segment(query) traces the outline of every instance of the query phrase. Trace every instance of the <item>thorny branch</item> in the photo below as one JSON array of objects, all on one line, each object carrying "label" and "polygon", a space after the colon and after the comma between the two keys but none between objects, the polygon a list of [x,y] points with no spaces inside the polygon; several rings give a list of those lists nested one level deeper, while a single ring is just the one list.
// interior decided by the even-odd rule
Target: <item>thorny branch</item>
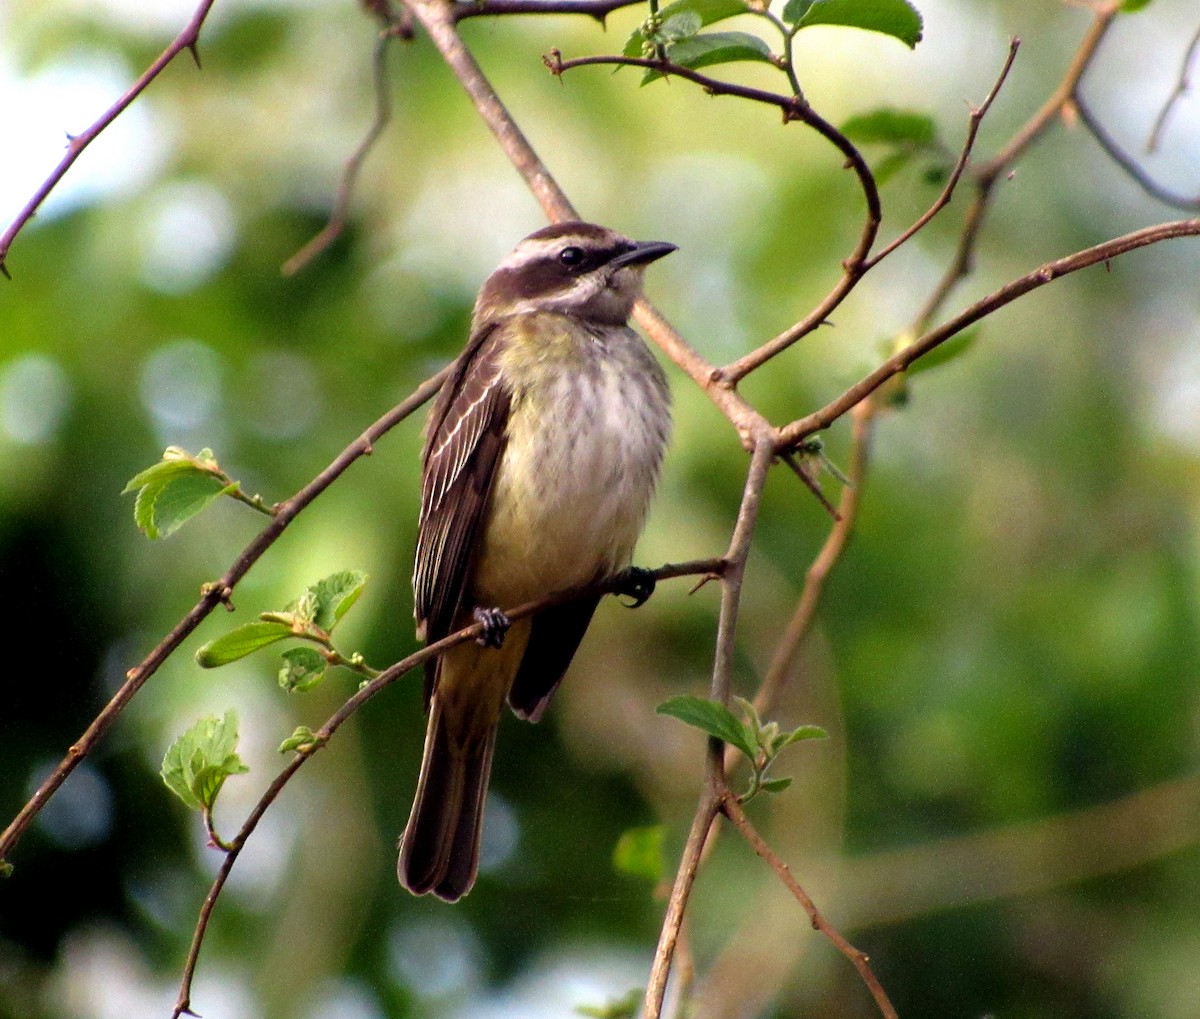
[{"label": "thorny branch", "polygon": [[82,153],[149,85],[184,50],[190,51],[198,68],[200,63],[197,45],[201,29],[215,0],[202,0],[187,25],[163,52],[124,94],[81,134],[68,136],[67,150],[59,163],[34,194],[0,238],[0,273],[11,279],[7,265],[7,255],[15,238],[34,216],[54,188]]}]

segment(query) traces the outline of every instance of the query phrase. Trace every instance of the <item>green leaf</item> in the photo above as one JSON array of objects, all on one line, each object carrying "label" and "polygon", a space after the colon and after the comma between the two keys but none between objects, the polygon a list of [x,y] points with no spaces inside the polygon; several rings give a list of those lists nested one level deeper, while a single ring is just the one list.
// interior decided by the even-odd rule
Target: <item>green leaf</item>
[{"label": "green leaf", "polygon": [[347,570],[330,575],[317,582],[310,590],[315,594],[316,606],[313,622],[327,632],[331,632],[336,625],[359,598],[367,580],[367,576],[364,572]]},{"label": "green leaf", "polygon": [[788,0],[783,11],[783,20],[789,24],[795,25],[802,19],[812,5],[815,0]]},{"label": "green leaf", "polygon": [[926,114],[886,107],[850,117],[840,127],[841,132],[856,143],[904,145],[916,148],[922,148],[937,145],[937,131],[935,122]]},{"label": "green leaf", "polygon": [[306,753],[318,745],[320,741],[309,727],[301,725],[296,727],[291,736],[282,742],[279,748],[279,753],[286,753],[291,751]]},{"label": "green leaf", "polygon": [[265,622],[261,621],[242,625],[201,647],[196,653],[196,661],[203,668],[214,668],[233,662],[277,641],[294,635],[291,627],[283,623],[274,621]]},{"label": "green leaf", "polygon": [[715,701],[688,695],[680,695],[665,702],[656,709],[658,713],[674,717],[687,724],[698,728],[738,749],[752,761],[756,754],[754,737],[748,727],[731,713],[726,707]]},{"label": "green leaf", "polygon": [[1120,6],[1121,11],[1128,13],[1132,13],[1142,10],[1150,4],[1153,0],[1123,0]]},{"label": "green leaf", "polygon": [[665,872],[665,862],[663,847],[666,829],[664,825],[628,828],[619,838],[613,851],[613,867],[617,872],[657,882],[661,880]]},{"label": "green leaf", "polygon": [[230,708],[221,719],[210,716],[201,719],[173,742],[164,757],[160,773],[166,786],[192,809],[211,810],[224,781],[230,776],[249,771],[236,752],[238,720],[235,712]]},{"label": "green leaf", "polygon": [[324,677],[328,662],[315,648],[302,646],[288,649],[282,653],[283,664],[278,675],[279,685],[288,692],[303,692],[317,685]]},{"label": "green leaf", "polygon": [[237,488],[223,477],[211,451],[206,448],[194,456],[173,445],[165,450],[162,461],[133,476],[121,493],[138,492],[134,508],[135,524],[152,540],[167,537],[219,496]]},{"label": "green leaf", "polygon": [[[748,12],[748,4],[743,0],[679,0],[660,9],[659,13],[661,28],[659,33],[665,33],[671,20],[680,15],[694,15],[699,17],[700,25],[688,35],[694,35],[698,28]],[[646,42],[650,41],[644,31],[646,26],[643,24],[630,35],[623,50],[623,55],[636,57],[641,56]],[[676,29],[684,26],[677,24]],[[676,38],[686,37],[681,35]]]},{"label": "green leaf", "polygon": [[907,376],[913,376],[929,370],[944,366],[966,354],[977,340],[981,331],[977,325],[968,328],[945,341],[912,363],[906,370]]},{"label": "green leaf", "polygon": [[[814,0],[802,13],[798,10],[804,4],[797,4],[794,13],[800,13],[800,17],[790,23],[802,28],[817,25],[830,25],[856,28],[886,34],[898,39],[912,48],[922,39],[923,22],[921,15],[907,0]],[[783,17],[788,21],[788,7]]]},{"label": "green leaf", "polygon": [[778,793],[784,791],[792,784],[793,780],[790,776],[780,778],[762,781],[759,786],[760,790],[770,793]]},{"label": "green leaf", "polygon": [[783,734],[775,742],[775,753],[787,746],[800,741],[815,739],[828,739],[828,733],[822,727],[814,725],[801,725],[789,733]]},{"label": "green leaf", "polygon": [[674,63],[692,69],[723,63],[747,60],[772,63],[772,52],[766,42],[757,36],[742,32],[714,32],[695,36],[675,43],[668,48],[668,56]]},{"label": "green leaf", "polygon": [[14,865],[10,862],[4,859],[0,859],[0,879],[4,879],[11,876],[15,869]]}]

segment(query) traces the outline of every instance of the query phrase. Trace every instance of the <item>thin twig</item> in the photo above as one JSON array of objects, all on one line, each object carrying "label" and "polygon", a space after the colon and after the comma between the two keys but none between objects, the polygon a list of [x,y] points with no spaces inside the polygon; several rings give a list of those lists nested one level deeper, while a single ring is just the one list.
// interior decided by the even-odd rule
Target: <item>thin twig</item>
[{"label": "thin twig", "polygon": [[942,191],[929,209],[901,234],[863,264],[863,272],[869,270],[910,239],[926,225],[950,202],[969,161],[980,126],[1007,78],[1015,60],[1021,41],[1014,37],[1010,41],[1008,54],[1000,72],[989,93],[978,107],[973,107],[969,114],[967,132],[957,161],[950,174]]},{"label": "thin twig", "polygon": [[281,270],[284,276],[293,276],[330,246],[346,229],[351,201],[361,167],[391,120],[392,112],[391,96],[387,73],[387,55],[391,44],[398,34],[395,28],[388,26],[379,32],[375,41],[372,64],[372,75],[374,98],[374,117],[369,129],[344,165],[342,175],[336,192],[332,211],[326,225],[282,265]]},{"label": "thin twig", "polygon": [[643,0],[461,0],[451,5],[453,21],[457,22],[471,17],[527,14],[534,15],[557,14],[590,16],[604,26],[608,14],[615,10],[640,4]]},{"label": "thin twig", "polygon": [[45,804],[109,729],[134,696],[163,663],[217,606],[227,602],[234,587],[300,513],[355,461],[370,452],[377,440],[415,411],[437,392],[452,366],[447,367],[424,382],[408,397],[375,422],[333,460],[327,468],[289,499],[277,506],[275,517],[242,551],[219,581],[204,585],[200,599],[140,664],[128,672],[126,680],[0,836],[0,861],[5,859]]},{"label": "thin twig", "polygon": [[199,62],[197,46],[201,29],[215,0],[201,0],[188,23],[172,42],[126,92],[81,134],[68,136],[67,151],[58,164],[37,190],[0,238],[0,273],[11,279],[7,265],[7,255],[15,238],[33,217],[54,188],[86,148],[117,118],[180,53],[186,50],[191,53],[198,67]]},{"label": "thin twig", "polygon": [[1176,104],[1189,93],[1191,86],[1190,76],[1193,63],[1200,52],[1200,27],[1198,27],[1185,51],[1174,89],[1162,107],[1155,121],[1147,141],[1146,149],[1148,154],[1153,154],[1157,151],[1169,117]]},{"label": "thin twig", "polygon": [[932,322],[955,287],[972,271],[975,250],[997,181],[1025,151],[1042,138],[1072,104],[1081,79],[1093,61],[1101,43],[1119,11],[1120,3],[1110,0],[1095,7],[1093,20],[1072,57],[1063,77],[1049,98],[1011,137],[1006,144],[989,159],[973,168],[976,187],[975,195],[967,209],[956,250],[943,275],[915,318],[924,329]]},{"label": "thin twig", "polygon": [[1074,105],[1080,120],[1108,156],[1144,191],[1154,199],[1174,208],[1184,211],[1200,210],[1200,194],[1190,197],[1174,191],[1160,184],[1124,149],[1098,120],[1082,97],[1077,92]]},{"label": "thin twig", "polygon": [[[424,647],[384,670],[350,696],[313,736],[312,744],[295,755],[275,777],[252,809],[236,835],[226,842],[215,837],[209,813],[205,812],[205,824],[213,845],[224,851],[225,856],[200,909],[183,971],[172,1019],[184,1014],[194,1015],[190,1007],[191,986],[212,913],[240,853],[267,811],[293,776],[313,754],[327,744],[339,728],[371,698],[429,659],[482,634],[484,629],[481,623],[472,624]],[[622,584],[619,577],[604,582],[530,601],[504,612],[510,620],[517,621],[552,607],[591,595],[618,593]],[[728,567],[725,558],[710,558],[663,566],[651,572],[657,581],[703,574],[723,575]]]},{"label": "thin twig", "polygon": [[825,917],[795,878],[787,864],[775,853],[750,821],[736,797],[727,788],[720,802],[721,810],[752,848],[775,872],[807,914],[814,929],[821,933],[852,963],[870,992],[884,1019],[898,1019],[896,1011],[870,966],[868,956],[851,944]]},{"label": "thin twig", "polygon": [[1095,265],[1105,263],[1131,251],[1167,240],[1200,235],[1200,218],[1166,222],[1128,233],[1048,263],[1010,282],[935,329],[929,331],[889,359],[826,406],[778,430],[779,450],[792,449],[809,436],[828,427],[891,378],[903,371],[919,358],[965,328],[1024,295],[1061,277]]},{"label": "thin twig", "polygon": [[[643,1011],[644,1019],[660,1019],[667,981],[685,912],[725,786],[723,743],[711,738],[707,745],[705,776],[701,793],[672,887],[648,981]],[[714,700],[728,704],[731,690],[737,619],[744,573],[764,486],[774,458],[772,437],[765,434],[758,437],[744,487],[740,508],[728,550],[724,558],[725,570],[722,580],[722,598],[710,694]]]}]

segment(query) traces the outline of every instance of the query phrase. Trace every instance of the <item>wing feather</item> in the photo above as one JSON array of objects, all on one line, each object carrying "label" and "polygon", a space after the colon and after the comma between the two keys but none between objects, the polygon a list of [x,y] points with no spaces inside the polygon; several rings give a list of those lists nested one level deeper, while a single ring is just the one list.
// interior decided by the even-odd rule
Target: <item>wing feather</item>
[{"label": "wing feather", "polygon": [[422,459],[422,496],[413,581],[415,609],[419,633],[429,642],[450,633],[465,597],[478,533],[484,518],[496,466],[503,452],[510,399],[498,365],[504,331],[488,326],[472,337],[432,409]]}]

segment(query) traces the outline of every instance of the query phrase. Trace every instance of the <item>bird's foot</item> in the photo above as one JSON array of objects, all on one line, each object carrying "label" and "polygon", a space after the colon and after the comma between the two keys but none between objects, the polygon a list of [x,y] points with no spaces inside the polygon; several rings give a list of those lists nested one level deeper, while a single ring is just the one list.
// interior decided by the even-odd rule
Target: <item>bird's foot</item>
[{"label": "bird's foot", "polygon": [[615,593],[627,596],[634,600],[626,606],[630,608],[637,608],[646,602],[653,593],[656,587],[656,579],[652,571],[644,568],[630,566],[617,577],[618,586]]},{"label": "bird's foot", "polygon": [[483,631],[480,636],[476,638],[477,643],[485,647],[498,648],[502,647],[507,633],[511,625],[511,621],[500,609],[495,607],[489,608],[478,606],[473,609],[473,616],[476,622],[482,625]]}]

